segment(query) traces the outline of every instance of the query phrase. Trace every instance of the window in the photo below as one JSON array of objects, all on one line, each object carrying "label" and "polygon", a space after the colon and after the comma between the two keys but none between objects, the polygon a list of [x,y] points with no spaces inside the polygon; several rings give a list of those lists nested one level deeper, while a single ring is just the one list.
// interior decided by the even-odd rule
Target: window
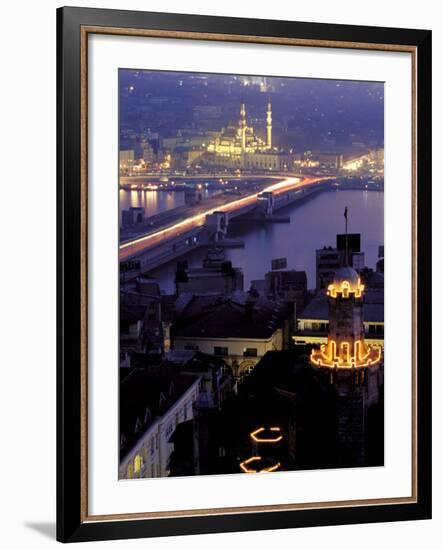
[{"label": "window", "polygon": [[243,352],[243,356],[248,357],[257,357],[257,348],[244,348]]},{"label": "window", "polygon": [[214,355],[223,356],[227,356],[228,354],[228,348],[226,347],[215,346],[214,349]]},{"label": "window", "polygon": [[143,460],[141,455],[139,454],[137,454],[134,460],[134,473],[138,473],[140,471],[143,464]]}]

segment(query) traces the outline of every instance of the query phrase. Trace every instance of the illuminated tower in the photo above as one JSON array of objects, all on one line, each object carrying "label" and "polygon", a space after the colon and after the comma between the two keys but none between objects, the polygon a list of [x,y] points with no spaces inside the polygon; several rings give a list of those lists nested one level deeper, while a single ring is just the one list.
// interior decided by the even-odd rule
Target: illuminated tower
[{"label": "illuminated tower", "polygon": [[338,269],[335,274],[333,282],[328,287],[327,292],[329,304],[329,327],[328,342],[311,352],[311,363],[318,367],[336,370],[347,369],[356,370],[369,368],[379,363],[381,358],[381,349],[367,344],[364,338],[363,313],[364,286],[361,282],[358,273],[352,268],[347,266]]},{"label": "illuminated tower", "polygon": [[241,147],[243,152],[245,151],[246,147],[246,111],[245,104],[242,97],[240,111],[240,120],[241,142]]},{"label": "illuminated tower", "polygon": [[312,349],[310,360],[320,377],[335,392],[336,436],[337,445],[335,458],[336,466],[351,466],[372,464],[371,460],[380,460],[380,446],[382,447],[382,428],[373,428],[379,405],[379,390],[382,383],[382,373],[381,348],[366,343],[364,336],[363,313],[364,287],[357,272],[348,266],[337,269],[333,282],[328,286],[327,293],[329,304],[329,331],[327,344],[322,344],[319,349]]},{"label": "illuminated tower", "polygon": [[267,113],[266,121],[267,127],[267,148],[270,149],[272,148],[272,108],[270,98],[268,98]]},{"label": "illuminated tower", "polygon": [[359,274],[348,265],[348,207],[344,210],[346,243],[345,252],[345,265],[336,271],[332,282],[327,288],[329,308],[329,329],[327,342],[311,352],[310,361],[321,377],[332,386],[335,394],[335,409],[337,425],[336,437],[337,445],[336,466],[355,465],[376,463],[383,460],[383,427],[375,419],[380,418],[379,391],[382,382],[383,368],[381,347],[365,343],[363,316],[363,308],[365,287],[361,282]]}]

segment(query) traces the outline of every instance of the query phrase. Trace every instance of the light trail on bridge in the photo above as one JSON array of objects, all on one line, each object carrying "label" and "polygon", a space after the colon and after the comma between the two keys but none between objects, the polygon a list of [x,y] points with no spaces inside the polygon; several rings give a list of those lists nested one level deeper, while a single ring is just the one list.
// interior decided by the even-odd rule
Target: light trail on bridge
[{"label": "light trail on bridge", "polygon": [[270,185],[258,193],[253,194],[237,199],[215,209],[213,208],[184,220],[178,222],[173,225],[149,234],[138,237],[130,241],[121,244],[119,248],[119,258],[121,262],[130,258],[164,242],[165,240],[175,238],[186,232],[198,227],[203,226],[207,215],[211,214],[215,211],[226,212],[228,213],[247,206],[252,206],[255,202],[260,194],[264,192],[271,192],[278,196],[278,195],[298,189],[302,189],[320,183],[329,178],[321,177],[306,177],[302,178],[296,177],[290,177]]}]

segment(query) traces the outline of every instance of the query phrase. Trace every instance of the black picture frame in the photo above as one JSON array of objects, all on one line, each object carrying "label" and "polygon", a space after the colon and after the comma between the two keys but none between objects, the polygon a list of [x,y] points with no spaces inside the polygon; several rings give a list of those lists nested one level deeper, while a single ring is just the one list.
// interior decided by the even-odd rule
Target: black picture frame
[{"label": "black picture frame", "polygon": [[[431,518],[431,31],[393,28],[355,26],[159,13],[65,7],[57,9],[57,178],[58,182],[57,265],[58,284],[57,361],[57,540],[67,542],[225,532],[425,519]],[[415,386],[416,428],[416,501],[387,504],[327,507],[307,509],[214,514],[142,519],[96,519],[90,522],[82,510],[84,495],[82,491],[82,462],[86,452],[82,440],[85,376],[80,367],[86,344],[82,313],[85,260],[82,254],[82,241],[85,237],[82,218],[85,198],[82,194],[82,139],[81,30],[86,27],[167,31],[172,32],[264,37],[305,41],[323,41],[326,48],[337,42],[366,45],[406,46],[414,49],[416,57],[415,170],[416,182],[416,297],[415,344],[417,363]]]}]

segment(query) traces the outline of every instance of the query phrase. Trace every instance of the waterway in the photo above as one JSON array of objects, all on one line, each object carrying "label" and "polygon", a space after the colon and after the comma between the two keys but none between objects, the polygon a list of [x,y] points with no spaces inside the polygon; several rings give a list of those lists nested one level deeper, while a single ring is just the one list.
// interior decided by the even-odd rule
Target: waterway
[{"label": "waterway", "polygon": [[[120,226],[121,224],[121,214],[122,210],[126,210],[130,207],[142,207],[144,210],[144,216],[147,218],[168,210],[185,205],[185,190],[174,191],[138,190],[120,189],[119,194]],[[199,184],[203,187],[200,192],[202,196],[203,201],[213,196],[229,189],[232,191],[233,187],[239,185],[245,188],[247,186],[255,186],[258,180],[243,180],[240,185],[237,179],[226,179],[225,184],[229,186],[221,188],[219,184],[219,180],[209,180],[199,182],[195,181],[187,182],[195,185]],[[161,183],[147,178],[145,179],[137,179],[137,183]],[[260,178],[260,182],[273,181],[268,178]]]},{"label": "waterway", "polygon": [[[286,257],[288,269],[304,270],[307,274],[309,288],[315,288],[315,250],[327,246],[335,247],[336,233],[344,233],[344,209],[348,206],[348,232],[361,234],[361,248],[365,255],[365,264],[371,268],[375,268],[379,245],[384,244],[384,192],[375,191],[344,190],[320,192],[300,205],[294,205],[279,211],[278,215],[290,217],[290,224],[277,224],[249,222],[234,222],[229,227],[229,237],[245,241],[245,247],[241,249],[225,249],[226,259],[231,260],[234,267],[242,267],[244,275],[244,288],[249,289],[251,280],[264,278],[265,273],[271,269],[271,259]],[[157,197],[145,195],[146,206],[152,214],[184,203],[184,198],[178,193],[153,192]],[[162,291],[169,293],[174,290],[174,274],[176,262],[172,262],[152,272],[159,282]],[[190,266],[200,266],[206,251],[201,249],[190,254],[185,258]]]}]

